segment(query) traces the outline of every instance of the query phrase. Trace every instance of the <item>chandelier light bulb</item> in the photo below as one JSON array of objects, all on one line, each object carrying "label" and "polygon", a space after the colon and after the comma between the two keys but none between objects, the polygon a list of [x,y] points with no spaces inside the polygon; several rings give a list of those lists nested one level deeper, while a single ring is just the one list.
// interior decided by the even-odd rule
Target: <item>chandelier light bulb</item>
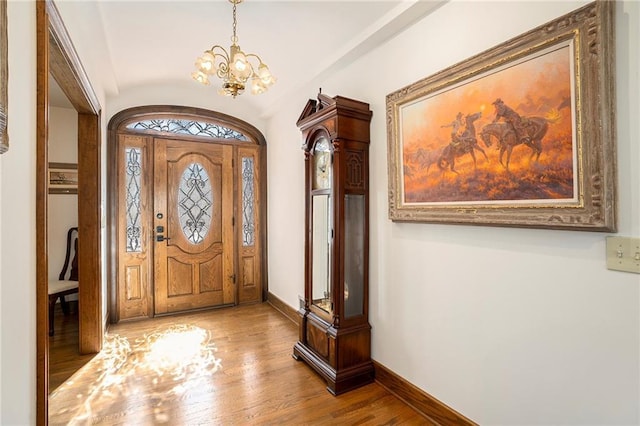
[{"label": "chandelier light bulb", "polygon": [[210,85],[210,82],[207,75],[201,71],[196,71],[192,73],[192,78],[196,81],[204,85]]},{"label": "chandelier light bulb", "polygon": [[206,74],[210,75],[214,75],[217,70],[215,64],[215,57],[209,52],[205,52],[203,56],[199,58],[196,63],[196,67],[201,71]]},{"label": "chandelier light bulb", "polygon": [[268,89],[266,85],[263,82],[260,77],[256,76],[255,75],[252,79],[252,85],[251,90],[254,95],[263,93]]},{"label": "chandelier light bulb", "polygon": [[267,64],[261,63],[258,70],[258,75],[263,83],[268,86],[273,84],[275,83],[275,79],[270,72],[270,71],[266,65]]},{"label": "chandelier light bulb", "polygon": [[233,62],[234,67],[233,68],[241,74],[247,69],[248,65],[246,61],[246,58],[243,52],[239,51],[234,55]]}]

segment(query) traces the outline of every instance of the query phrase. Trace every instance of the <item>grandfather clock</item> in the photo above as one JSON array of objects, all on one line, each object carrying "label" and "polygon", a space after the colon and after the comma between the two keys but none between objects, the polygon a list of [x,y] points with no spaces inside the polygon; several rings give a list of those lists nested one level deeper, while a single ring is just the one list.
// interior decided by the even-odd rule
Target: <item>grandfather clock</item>
[{"label": "grandfather clock", "polygon": [[371,329],[368,319],[369,165],[370,124],[372,113],[366,103],[338,96],[332,98],[320,93],[317,100],[309,100],[297,123],[302,133],[305,156],[305,302],[298,312],[301,317],[299,339],[293,349],[294,359],[303,360],[318,372],[327,382],[329,392],[336,395],[374,381],[374,368],[370,357]]}]

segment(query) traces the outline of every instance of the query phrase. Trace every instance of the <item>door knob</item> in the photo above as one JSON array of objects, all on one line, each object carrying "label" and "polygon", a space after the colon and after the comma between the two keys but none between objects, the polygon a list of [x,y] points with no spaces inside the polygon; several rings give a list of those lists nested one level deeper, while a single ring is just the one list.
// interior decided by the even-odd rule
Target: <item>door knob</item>
[{"label": "door knob", "polygon": [[163,236],[164,235],[157,235],[156,237],[156,241],[159,242],[165,241],[166,240],[170,240],[171,238]]}]

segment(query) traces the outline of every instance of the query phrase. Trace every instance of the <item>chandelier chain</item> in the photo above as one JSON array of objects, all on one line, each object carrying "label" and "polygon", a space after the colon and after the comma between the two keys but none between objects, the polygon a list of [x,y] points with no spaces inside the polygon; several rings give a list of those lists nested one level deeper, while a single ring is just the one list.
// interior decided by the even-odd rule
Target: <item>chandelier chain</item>
[{"label": "chandelier chain", "polygon": [[237,44],[238,39],[236,34],[237,30],[236,10],[237,6],[237,2],[233,2],[233,25],[232,30],[233,34],[231,38],[231,40],[233,44]]}]

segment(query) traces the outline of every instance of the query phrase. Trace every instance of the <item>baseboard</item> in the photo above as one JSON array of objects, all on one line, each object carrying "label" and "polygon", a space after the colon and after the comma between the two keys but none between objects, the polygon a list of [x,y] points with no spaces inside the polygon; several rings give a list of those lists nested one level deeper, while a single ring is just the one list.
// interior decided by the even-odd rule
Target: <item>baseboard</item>
[{"label": "baseboard", "polygon": [[267,302],[272,305],[275,309],[279,311],[286,317],[292,321],[299,326],[301,319],[296,310],[280,299],[276,296],[269,292],[267,298]]},{"label": "baseboard", "polygon": [[[396,374],[381,364],[373,360],[375,372],[375,381],[394,395],[417,411],[431,421],[439,425],[454,425],[477,426],[477,424],[422,390]],[[286,317],[299,326],[300,322],[300,317],[295,309],[290,306],[276,296],[269,292],[267,298],[267,302]]]},{"label": "baseboard", "polygon": [[477,426],[477,424],[464,416],[404,379],[374,360],[375,376],[375,381],[385,388],[390,392],[432,421],[439,425],[454,425]]}]

